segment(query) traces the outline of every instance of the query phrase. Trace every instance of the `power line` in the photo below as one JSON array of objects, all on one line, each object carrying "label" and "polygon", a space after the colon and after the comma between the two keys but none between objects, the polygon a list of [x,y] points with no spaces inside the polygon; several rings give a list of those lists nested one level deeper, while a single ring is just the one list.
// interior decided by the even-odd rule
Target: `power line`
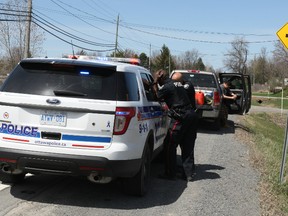
[{"label": "power line", "polygon": [[[98,43],[81,38],[59,28],[54,25],[46,20],[42,18],[38,15],[34,13],[33,14],[33,19],[37,21],[59,33],[74,39],[84,43],[96,46],[109,47],[113,47],[116,45],[112,44],[108,44]],[[27,17],[26,15],[10,13],[2,13],[0,12],[0,15],[14,16],[19,17]],[[13,19],[9,19],[5,18],[7,19],[1,19],[1,21],[28,21],[25,19],[21,20]],[[12,11],[19,12],[24,12],[22,11],[10,10]],[[3,11],[11,11],[9,10],[3,9],[5,10]],[[2,9],[0,9],[1,12]],[[41,21],[42,20],[44,21]],[[35,24],[35,21],[34,22]]]},{"label": "power line", "polygon": [[[146,31],[138,29],[123,25],[120,24],[120,26],[136,31],[156,36],[161,37],[172,39],[187,41],[203,43],[218,44],[230,44],[231,42],[213,41],[205,40],[201,40],[185,38],[178,37],[174,36],[170,36],[162,34],[151,32]],[[269,43],[277,41],[278,40],[267,40],[263,41],[249,41],[246,43]]]},{"label": "power line", "polygon": [[92,35],[87,34],[83,32],[79,31],[68,26],[63,24],[63,23],[58,22],[57,20],[53,19],[50,17],[49,17],[42,13],[38,10],[34,8],[34,12],[35,11],[48,19],[52,20],[52,21],[61,25],[67,28],[68,29],[69,29],[76,32],[84,35],[95,39],[104,41],[108,42],[110,41],[104,40],[101,38],[96,37]]},{"label": "power line", "polygon": [[13,19],[1,19],[0,17],[0,21],[4,21],[11,22],[9,21],[15,22],[13,21],[17,22],[21,21],[22,22],[29,21],[25,19],[26,20],[22,19],[21,20]]},{"label": "power line", "polygon": [[[47,16],[42,13],[38,10],[34,8],[34,11],[36,11],[47,18],[48,18],[59,24],[60,24],[73,31],[75,31],[84,35],[95,38],[99,40],[101,40],[105,41],[105,40],[98,38],[97,37],[86,34],[83,32],[78,31],[69,27],[68,26],[58,22],[58,21],[55,20],[50,17]],[[136,43],[141,44],[147,46],[151,45],[150,44],[150,43],[147,42],[147,43],[139,41],[140,40],[135,40],[131,38],[130,38],[126,33],[127,37],[124,37],[119,34],[118,37],[122,39],[124,39],[135,42]],[[70,12],[69,14],[71,16],[72,16]],[[51,10],[54,11],[55,13],[55,10]],[[115,35],[114,32],[113,34]],[[65,15],[67,15],[66,13]],[[78,14],[77,16],[79,16]]]},{"label": "power line", "polygon": [[[111,13],[112,18],[113,17],[116,17],[118,13],[120,12],[116,11],[108,5],[103,1],[99,0],[96,0],[96,1],[101,3],[100,5],[96,3],[95,0],[89,0],[92,1],[95,5],[99,6],[109,13],[110,13],[111,9],[112,10],[116,13],[114,14]],[[109,8],[107,11],[104,7],[101,7],[101,4],[103,5],[107,5],[105,6]]]},{"label": "power line", "polygon": [[[235,33],[215,32],[211,32],[194,30],[189,30],[172,28],[164,27],[151,26],[139,24],[133,24],[126,22],[122,22],[123,24],[120,23],[119,25],[125,28],[143,33],[165,38],[179,40],[194,42],[202,43],[223,44],[229,44],[232,42],[230,41],[223,41],[201,40],[172,36],[168,36],[170,35],[156,33],[148,31],[146,31],[128,26],[131,25],[138,26],[147,28],[151,28],[155,29],[184,32],[193,33],[206,34],[221,35],[242,36],[262,36],[260,37],[268,36],[272,36],[269,34],[249,34],[243,33],[239,34]],[[59,2],[69,7],[82,12],[83,13],[88,14],[97,19],[102,21],[107,22],[114,24],[115,24],[115,21],[112,21],[101,18],[88,13],[81,10],[63,2],[59,0]],[[265,40],[261,41],[249,41],[247,42],[251,44],[254,43],[271,43],[276,41],[274,40]],[[76,15],[70,12],[69,11],[70,15],[76,16]],[[133,39],[129,38],[126,39],[133,41]],[[54,0],[50,0],[56,4]],[[58,3],[58,6],[60,6],[63,10],[63,6],[62,8]],[[114,34],[110,32],[109,32],[109,34]]]},{"label": "power line", "polygon": [[[98,17],[93,14],[87,13],[87,12],[75,7],[74,7],[70,4],[64,3],[63,1],[59,0],[57,1],[61,3],[61,4],[71,8],[84,14],[88,14],[90,16],[99,20],[113,24],[117,24],[116,23],[115,21],[111,21],[100,17]],[[63,9],[63,7],[56,3],[55,2],[54,0],[49,0],[51,1]],[[68,11],[68,12],[72,14],[72,13]],[[63,10],[67,11],[66,9]]]},{"label": "power line", "polygon": [[[123,22],[120,26],[129,30],[135,31],[160,37],[171,39],[187,41],[203,43],[226,44],[230,44],[231,42],[214,41],[208,40],[199,40],[187,38],[172,36],[168,36],[170,35],[156,33],[149,31],[145,31],[140,29],[134,28],[131,26],[136,26],[144,28],[157,29],[159,30],[174,31],[191,33],[198,34],[196,33],[203,34],[207,34],[218,35],[216,34],[237,36],[241,35],[242,36],[262,36],[260,37],[268,36],[272,36],[268,34],[238,34],[234,33],[216,32],[199,31],[195,30],[189,30],[173,28],[162,27],[143,25],[139,24],[135,24],[127,22]],[[90,15],[89,16],[85,16],[85,19],[92,19],[92,18],[96,19],[100,21],[107,22],[111,24],[115,24],[115,21],[112,21],[95,16],[72,6],[64,3],[61,1],[57,1],[60,2],[64,5],[86,14]],[[75,17],[76,17],[86,23],[100,30],[99,28],[86,21],[82,19],[83,15],[75,14],[69,11],[60,5],[55,2],[56,1],[50,0],[59,7],[66,11],[65,15],[69,15]],[[142,42],[138,40],[134,40],[133,37],[130,37],[126,34],[129,37],[123,37],[119,34],[119,38],[124,39],[126,39],[134,42],[137,43],[148,46],[150,44]],[[268,43],[274,42],[277,40],[264,40],[262,41],[248,41],[247,43],[253,44]],[[60,12],[56,10],[51,10],[50,11],[56,12]],[[113,33],[109,32],[109,34],[116,35]],[[159,47],[152,44],[153,47]],[[11,21],[15,21],[12,18]],[[179,52],[181,51],[176,51]],[[91,0],[94,3],[93,1]]]},{"label": "power line", "polygon": [[21,13],[25,13],[27,16],[28,12],[27,11],[15,10],[10,9],[0,8],[0,10],[5,11],[14,12]]},{"label": "power line", "polygon": [[90,51],[101,52],[105,52],[114,50],[115,49],[99,50],[91,49],[83,47],[68,41],[58,36],[50,31],[43,27],[38,23],[33,21],[36,25],[48,33],[52,35],[62,41],[72,46],[74,46],[81,49]]},{"label": "power line", "polygon": [[[110,47],[114,47],[114,44],[108,44],[98,43],[81,38],[59,28],[54,25],[46,20],[42,18],[34,13],[33,14],[34,15],[33,17],[34,19],[48,27],[64,35],[72,38],[81,42],[96,46]],[[39,19],[34,16],[41,18]],[[42,20],[44,21],[41,21]]]},{"label": "power line", "polygon": [[[27,13],[26,15],[14,13],[0,12],[0,15],[6,16],[6,18],[0,18],[0,21],[7,21],[11,22],[9,21],[15,22],[13,21],[18,22],[23,22],[28,21],[27,18]],[[17,12],[25,12],[23,11],[11,10],[5,9],[0,8],[0,11]],[[26,19],[17,19],[7,18],[9,17],[12,16],[13,18],[16,17],[23,18],[23,17]]]},{"label": "power line", "polygon": [[[203,31],[195,30],[181,29],[168,27],[154,26],[125,22],[121,22],[123,23],[122,27],[130,28],[130,29],[142,32],[151,34],[151,32],[144,31],[137,29],[133,28],[132,26],[143,28],[155,29],[162,30],[170,31],[183,32],[199,34],[203,34],[222,35],[241,36],[246,36],[244,37],[251,36],[264,37],[271,36],[275,36],[271,34],[265,34],[245,33],[239,33],[223,32],[219,32]],[[95,18],[102,21],[107,22],[114,24],[116,24],[116,21],[112,21],[98,17],[92,14],[90,14],[63,2],[59,0],[62,4],[86,14],[88,14],[94,18]],[[56,4],[67,12],[65,9],[55,2],[56,1],[50,0],[55,4]],[[79,17],[80,15],[71,14],[71,12],[68,12],[70,15]],[[59,14],[59,11],[53,10],[50,11],[58,12]],[[95,2],[91,0],[92,2],[98,6]],[[90,17],[85,17],[88,18]],[[265,42],[268,40],[264,41]]]},{"label": "power line", "polygon": [[[97,13],[100,13],[105,16],[110,16],[108,17],[113,19],[118,15],[114,15],[109,12],[111,11],[106,10],[106,9],[104,6],[103,8],[101,4],[97,4],[96,2],[92,1],[92,3],[96,5],[96,7],[92,5],[88,2],[86,0],[82,0],[83,2],[93,9],[94,10],[99,12]],[[104,13],[105,12],[107,13]]]},{"label": "power line", "polygon": [[[18,14],[4,13],[0,12],[0,15],[12,16],[21,17],[27,17],[27,15]],[[1,9],[0,8],[0,10],[1,10]]]},{"label": "power line", "polygon": [[275,35],[269,34],[263,34],[245,33],[236,33],[220,32],[202,31],[196,30],[192,30],[182,29],[167,27],[151,26],[147,25],[139,24],[124,22],[123,24],[127,26],[133,26],[142,28],[146,28],[160,30],[172,31],[181,32],[191,33],[200,34],[205,34],[220,35],[224,35],[241,36],[253,36],[262,37],[273,36]]},{"label": "power line", "polygon": [[[78,16],[69,11],[57,3],[53,0],[49,0],[51,1],[55,4],[61,8],[75,17],[76,17],[87,24],[97,29],[109,34],[115,35],[115,34],[102,29],[84,20]],[[74,7],[71,6],[62,2],[63,1],[58,0],[58,1],[67,6],[74,8]],[[99,19],[107,22],[107,20],[99,18]],[[113,23],[113,24],[115,23],[111,22],[109,23]]]}]

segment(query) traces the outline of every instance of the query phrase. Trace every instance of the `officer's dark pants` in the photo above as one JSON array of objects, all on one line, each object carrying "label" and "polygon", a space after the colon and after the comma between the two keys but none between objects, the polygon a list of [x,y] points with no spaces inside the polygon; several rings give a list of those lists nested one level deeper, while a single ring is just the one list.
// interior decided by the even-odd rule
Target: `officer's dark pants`
[{"label": "officer's dark pants", "polygon": [[198,115],[193,111],[191,112],[187,112],[184,120],[182,124],[180,139],[181,155],[184,172],[187,177],[192,175],[195,169],[194,155],[194,151],[195,141],[197,137],[198,121]]},{"label": "officer's dark pants", "polygon": [[181,157],[184,170],[186,176],[191,176],[193,172],[194,166],[194,150],[195,142],[197,135],[198,121],[198,117],[196,113],[192,110],[186,110],[183,115],[183,120],[177,120],[172,118],[171,121],[168,133],[165,139],[164,149],[165,155],[165,172],[167,176],[175,177],[177,170],[177,146],[180,145],[181,149]]}]

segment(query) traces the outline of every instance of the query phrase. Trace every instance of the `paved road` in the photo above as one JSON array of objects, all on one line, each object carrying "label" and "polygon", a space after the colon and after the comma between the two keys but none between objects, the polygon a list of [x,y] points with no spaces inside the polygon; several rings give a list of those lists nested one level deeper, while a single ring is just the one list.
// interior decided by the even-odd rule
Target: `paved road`
[{"label": "paved road", "polygon": [[70,216],[78,215],[89,216],[95,215],[142,216],[167,216],[217,216],[255,216],[260,215],[259,195],[257,189],[259,174],[249,165],[249,151],[247,147],[236,139],[234,132],[239,129],[237,123],[241,116],[230,116],[229,120],[230,128],[224,128],[217,132],[201,128],[196,143],[196,150],[197,175],[193,182],[186,182],[182,180],[170,181],[158,179],[157,175],[161,172],[162,167],[161,163],[153,163],[152,178],[152,187],[148,194],[143,198],[127,196],[122,193],[120,186],[117,182],[107,185],[99,185],[93,184],[83,179],[59,176],[29,176],[23,184],[13,186],[0,184],[0,216],[57,216],[61,215]]}]

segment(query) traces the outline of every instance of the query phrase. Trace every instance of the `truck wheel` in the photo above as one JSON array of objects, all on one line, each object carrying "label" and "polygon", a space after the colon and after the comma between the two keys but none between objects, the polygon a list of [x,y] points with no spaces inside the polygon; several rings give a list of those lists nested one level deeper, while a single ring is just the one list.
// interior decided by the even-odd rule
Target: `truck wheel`
[{"label": "truck wheel", "polygon": [[248,113],[249,109],[250,108],[246,108],[247,106],[247,104],[244,105],[246,106],[244,106],[241,114],[244,115],[247,113]]},{"label": "truck wheel", "polygon": [[245,114],[249,112],[250,108],[246,108],[245,110]]},{"label": "truck wheel", "polygon": [[215,119],[213,126],[213,130],[216,130],[214,131],[220,130],[221,126],[221,122],[220,115],[219,117]]},{"label": "truck wheel", "polygon": [[220,126],[222,126],[222,127],[226,125],[227,123],[228,116],[228,112],[226,106],[222,106],[220,112],[219,119],[220,117]]},{"label": "truck wheel", "polygon": [[0,181],[3,183],[19,183],[23,181],[25,177],[25,174],[10,174],[6,173],[1,170],[0,171]]},{"label": "truck wheel", "polygon": [[146,194],[148,190],[150,183],[151,162],[151,152],[149,148],[149,146],[146,146],[142,160],[142,163],[139,171],[134,177],[130,178],[124,180],[126,194],[127,193],[131,195],[142,196]]}]

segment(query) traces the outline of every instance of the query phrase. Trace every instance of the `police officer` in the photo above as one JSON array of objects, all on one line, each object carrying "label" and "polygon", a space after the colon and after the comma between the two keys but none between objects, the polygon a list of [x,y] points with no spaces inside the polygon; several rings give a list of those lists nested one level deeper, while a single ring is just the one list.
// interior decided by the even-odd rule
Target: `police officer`
[{"label": "police officer", "polygon": [[186,173],[186,176],[194,175],[195,173],[195,164],[194,153],[195,141],[197,137],[198,125],[198,116],[196,112],[196,111],[195,89],[191,81],[187,80],[183,80],[183,78],[182,73],[178,72],[174,72],[172,76],[172,80],[177,81],[182,83],[184,88],[186,91],[190,100],[191,106],[193,111],[192,112],[190,118],[191,119],[188,126],[189,128],[189,134],[187,134],[187,141],[181,144],[180,145],[182,153],[182,160],[184,171],[185,172],[190,171],[192,166],[192,173]]},{"label": "police officer", "polygon": [[176,180],[177,164],[177,147],[179,143],[182,150],[182,162],[185,173],[185,177],[188,181],[192,180],[193,168],[193,160],[191,156],[193,148],[192,142],[196,140],[195,133],[191,133],[194,130],[193,121],[195,117],[188,95],[182,83],[178,81],[174,81],[168,77],[168,73],[164,70],[160,70],[155,73],[153,87],[155,91],[158,98],[166,103],[169,109],[169,115],[171,119],[168,133],[166,137],[164,146],[165,160],[165,173],[161,177],[167,179]]},{"label": "police officer", "polygon": [[195,93],[195,89],[191,81],[187,80],[183,80],[183,77],[182,73],[178,72],[174,72],[172,76],[172,80],[180,82],[183,84],[184,88],[186,91],[190,100],[191,104],[193,110],[196,110],[196,106]]}]

